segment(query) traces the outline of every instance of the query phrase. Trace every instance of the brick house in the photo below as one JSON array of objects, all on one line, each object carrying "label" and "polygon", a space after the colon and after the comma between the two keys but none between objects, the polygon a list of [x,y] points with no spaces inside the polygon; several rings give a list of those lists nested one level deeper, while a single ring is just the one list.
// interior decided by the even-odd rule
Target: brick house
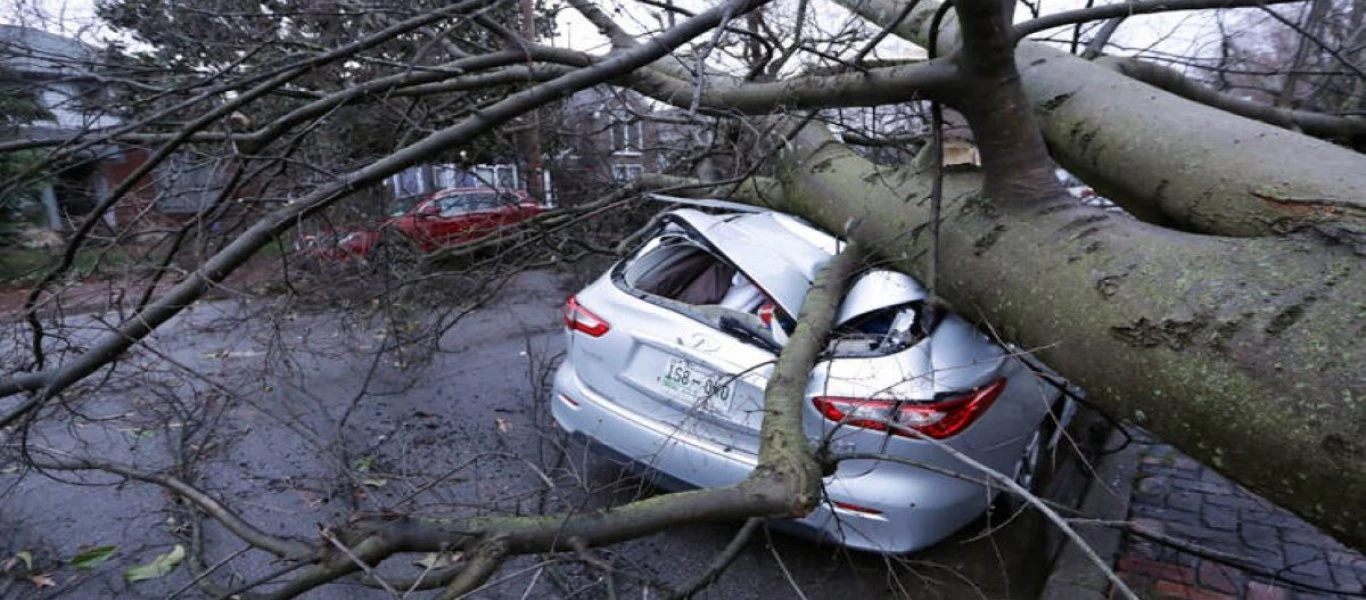
[{"label": "brick house", "polygon": [[[30,122],[12,132],[17,138],[40,139],[66,138],[79,132],[116,126],[122,120],[106,108],[111,104],[111,94],[95,73],[100,61],[100,51],[76,40],[32,28],[0,24],[0,64],[11,81],[4,82],[10,93],[28,94],[51,114],[50,118]],[[50,177],[41,188],[40,197],[48,228],[62,231],[93,210],[101,197],[114,187],[122,183],[148,159],[146,149],[116,144],[98,144],[82,151],[70,163]],[[102,217],[110,227],[131,219],[156,197],[156,184],[153,177],[143,177],[131,191],[130,200]]]},{"label": "brick house", "polygon": [[593,188],[608,183],[634,180],[644,173],[660,172],[666,165],[660,142],[661,127],[651,119],[654,113],[648,101],[634,91],[603,85],[582,90],[569,98],[558,115],[559,121],[558,150],[553,150],[549,166],[560,185],[562,194],[575,195],[576,188]]}]

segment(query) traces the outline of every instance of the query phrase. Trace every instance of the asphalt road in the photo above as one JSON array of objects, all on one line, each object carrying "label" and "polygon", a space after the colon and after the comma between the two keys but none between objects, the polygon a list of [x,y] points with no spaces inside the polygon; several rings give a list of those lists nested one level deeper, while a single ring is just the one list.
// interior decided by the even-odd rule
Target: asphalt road
[{"label": "asphalt road", "polygon": [[[559,311],[573,285],[557,272],[528,272],[514,278],[481,307],[449,321],[434,350],[397,360],[374,349],[396,337],[375,318],[358,318],[350,311],[299,308],[287,297],[201,304],[160,331],[149,345],[128,357],[123,372],[142,372],[69,394],[72,401],[29,431],[29,444],[75,454],[129,462],[153,472],[169,468],[177,456],[196,456],[192,469],[171,471],[206,490],[265,531],[317,541],[321,524],[342,523],[359,513],[412,514],[425,517],[574,510],[618,503],[659,492],[557,435],[547,415],[545,385],[564,344]],[[41,473],[20,468],[11,430],[0,453],[0,564],[23,549],[33,553],[35,572],[49,576],[56,586],[40,588],[27,578],[0,584],[0,597],[138,598],[195,597],[195,584],[186,564],[157,579],[129,585],[121,574],[187,540],[202,539],[219,592],[278,569],[266,554],[241,551],[244,545],[212,522],[200,529],[159,488],[99,474]],[[1037,520],[1025,516],[981,536],[982,523],[926,552],[895,558],[850,553],[779,534],[759,533],[704,598],[1030,598],[1046,575]],[[510,562],[475,598],[653,598],[661,594],[640,584],[642,578],[677,584],[702,571],[739,528],[737,523],[699,524],[618,545],[600,553],[615,568],[611,576],[566,557],[526,557]],[[314,592],[308,598],[393,598],[390,593],[350,583]],[[85,547],[117,545],[113,557],[89,570],[77,570],[69,560]],[[385,565],[384,572],[411,577],[422,572],[410,557]],[[401,318],[431,326],[437,315],[423,310]],[[465,297],[453,292],[452,307]]]}]

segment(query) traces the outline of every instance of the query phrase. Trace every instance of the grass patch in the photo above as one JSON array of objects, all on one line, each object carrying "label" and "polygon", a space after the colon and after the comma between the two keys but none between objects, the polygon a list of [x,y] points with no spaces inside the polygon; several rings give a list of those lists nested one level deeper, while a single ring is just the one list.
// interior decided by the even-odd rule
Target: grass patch
[{"label": "grass patch", "polygon": [[[165,251],[163,247],[116,246],[82,248],[75,256],[72,266],[64,281],[76,281],[125,274],[129,266],[142,266],[150,268],[160,263]],[[41,248],[0,247],[0,287],[20,287],[36,283],[59,263],[64,247]],[[281,256],[292,251],[292,243],[286,239],[283,245],[275,239],[254,252],[250,260],[255,261],[279,260]]]},{"label": "grass patch", "polygon": [[[0,285],[23,285],[36,282],[60,262],[62,248],[9,248],[0,248]],[[119,247],[89,248],[80,250],[76,255],[67,279],[84,279],[97,275],[102,272],[109,272],[136,261],[136,256]]]}]

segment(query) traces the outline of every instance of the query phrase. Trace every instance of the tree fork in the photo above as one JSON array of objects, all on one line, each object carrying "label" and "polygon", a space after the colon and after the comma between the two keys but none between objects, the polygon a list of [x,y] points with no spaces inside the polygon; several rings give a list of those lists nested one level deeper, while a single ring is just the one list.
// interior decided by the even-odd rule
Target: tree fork
[{"label": "tree fork", "polygon": [[[1354,239],[1366,236],[1366,157],[1330,143],[1193,102],[1042,44],[1023,40],[1016,49],[1016,61],[1027,98],[1033,104],[1038,123],[1055,160],[1140,218],[1192,231],[1244,237],[1282,235],[1288,231],[1315,228]],[[893,33],[922,47],[929,42],[929,20],[939,3],[920,1]],[[903,9],[899,0],[836,0],[839,4],[877,24],[890,24]],[[947,55],[960,45],[957,21],[951,16],[942,23],[938,54]]]}]

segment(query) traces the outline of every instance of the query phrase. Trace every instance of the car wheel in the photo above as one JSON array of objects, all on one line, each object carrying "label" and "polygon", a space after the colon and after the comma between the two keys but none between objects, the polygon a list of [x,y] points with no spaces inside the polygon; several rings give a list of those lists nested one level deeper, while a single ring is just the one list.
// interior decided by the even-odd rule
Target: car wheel
[{"label": "car wheel", "polygon": [[1024,453],[1016,464],[1013,479],[1020,487],[1033,492],[1040,475],[1040,471],[1043,462],[1042,458],[1046,451],[1045,442],[1048,437],[1042,427],[1032,434]]},{"label": "car wheel", "polygon": [[[1011,474],[1012,480],[1022,488],[1034,494],[1040,491],[1040,484],[1047,474],[1048,462],[1046,458],[1050,452],[1049,443],[1056,428],[1058,414],[1054,411],[1050,411],[1039,428],[1032,433],[1021,456],[1017,461]],[[1013,514],[1029,504],[1024,499],[1009,491],[1002,491],[997,497],[997,507],[1007,515]]]}]

